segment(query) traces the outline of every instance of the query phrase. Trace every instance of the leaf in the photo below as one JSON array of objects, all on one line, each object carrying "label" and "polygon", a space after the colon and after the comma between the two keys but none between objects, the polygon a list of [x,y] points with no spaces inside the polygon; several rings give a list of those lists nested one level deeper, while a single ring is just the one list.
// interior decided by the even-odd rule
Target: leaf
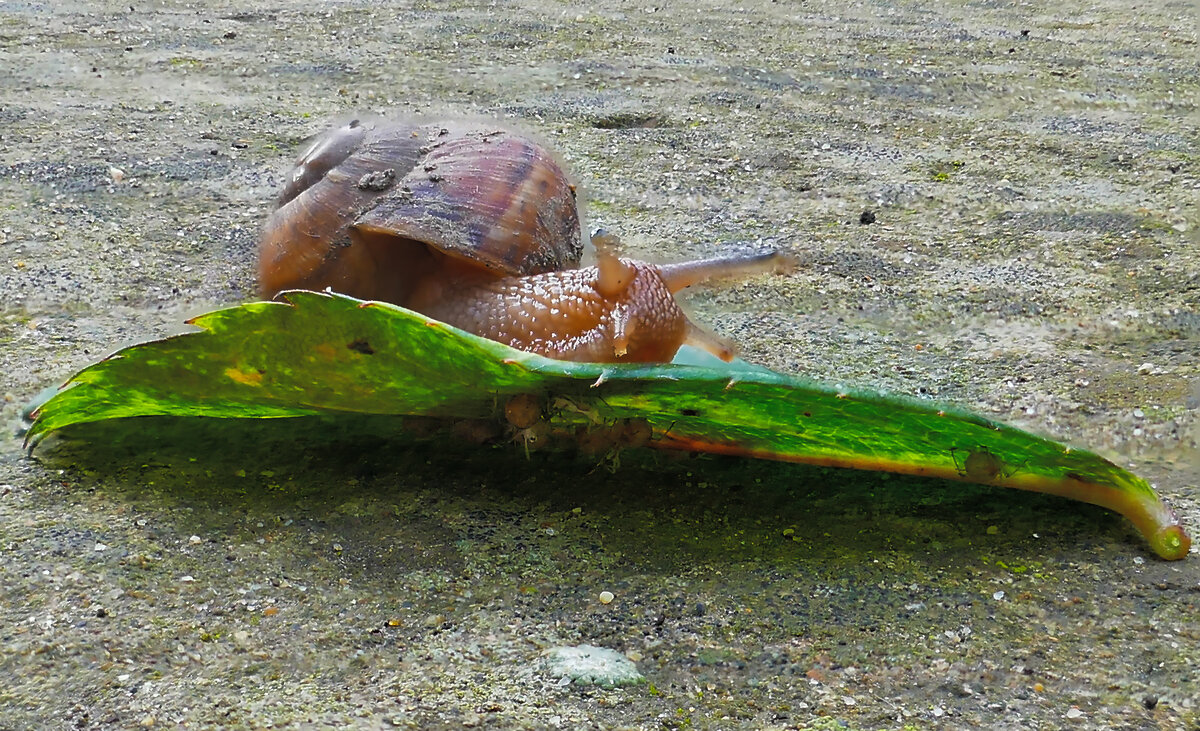
[{"label": "leaf", "polygon": [[544,429],[559,439],[607,438],[620,447],[623,435],[649,427],[649,446],[919,475],[1049,493],[1103,506],[1127,516],[1161,557],[1174,560],[1186,556],[1191,541],[1173,514],[1147,482],[1103,458],[960,410],[904,397],[824,385],[754,367],[571,363],[514,350],[398,307],[331,294],[297,291],[285,294],[287,302],[257,302],[204,314],[190,321],[201,331],[129,347],[78,373],[38,411],[26,441],[34,445],[48,433],[73,424],[132,416],[285,417],[351,412],[499,421],[510,398],[531,393],[545,411]]}]

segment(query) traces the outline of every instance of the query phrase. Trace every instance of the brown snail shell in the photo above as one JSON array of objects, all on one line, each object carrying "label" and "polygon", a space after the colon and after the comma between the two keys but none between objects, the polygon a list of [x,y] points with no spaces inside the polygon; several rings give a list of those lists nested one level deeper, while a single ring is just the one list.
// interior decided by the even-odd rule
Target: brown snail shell
[{"label": "brown snail shell", "polygon": [[415,298],[436,298],[438,292],[417,293],[427,276],[479,280],[532,274],[578,267],[583,249],[573,186],[551,154],[528,138],[498,127],[459,122],[421,125],[353,121],[320,138],[300,159],[280,197],[280,207],[268,220],[260,245],[260,285],[265,297],[286,289],[331,289],[363,299],[378,299],[411,307]]}]

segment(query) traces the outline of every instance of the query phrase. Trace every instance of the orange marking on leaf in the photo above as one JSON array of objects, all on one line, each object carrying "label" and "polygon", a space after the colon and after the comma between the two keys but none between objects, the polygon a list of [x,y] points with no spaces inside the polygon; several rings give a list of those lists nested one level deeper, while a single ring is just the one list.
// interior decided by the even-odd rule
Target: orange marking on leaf
[{"label": "orange marking on leaf", "polygon": [[317,356],[327,361],[333,361],[337,356],[340,350],[328,343],[322,343],[315,346],[313,349]]},{"label": "orange marking on leaf", "polygon": [[263,378],[263,373],[256,371],[244,371],[231,367],[225,370],[225,375],[232,380],[241,384],[251,386],[261,386]]}]

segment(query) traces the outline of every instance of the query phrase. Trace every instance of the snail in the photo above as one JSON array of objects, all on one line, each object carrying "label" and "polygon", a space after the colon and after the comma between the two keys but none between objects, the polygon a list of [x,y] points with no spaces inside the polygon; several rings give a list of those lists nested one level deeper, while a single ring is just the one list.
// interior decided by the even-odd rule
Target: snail
[{"label": "snail", "polygon": [[264,298],[288,289],[330,289],[360,299],[386,301],[513,347],[558,359],[601,362],[667,362],[685,342],[730,361],[732,346],[689,321],[674,299],[674,292],[709,278],[752,274],[786,267],[789,259],[777,253],[714,259],[658,266],[617,256],[615,238],[604,234],[596,235],[597,265],[579,268],[583,247],[574,187],[550,152],[527,138],[507,129],[465,122],[418,124],[354,121],[327,132],[304,153],[287,180],[276,211],[269,218],[260,241],[260,285]]}]

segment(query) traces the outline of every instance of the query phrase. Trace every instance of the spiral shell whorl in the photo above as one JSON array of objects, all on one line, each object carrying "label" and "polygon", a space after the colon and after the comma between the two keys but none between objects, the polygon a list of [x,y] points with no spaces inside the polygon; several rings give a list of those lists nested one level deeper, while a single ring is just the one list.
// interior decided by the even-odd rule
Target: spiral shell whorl
[{"label": "spiral shell whorl", "polygon": [[269,219],[260,246],[260,281],[265,297],[287,288],[321,289],[328,287],[353,296],[405,304],[422,278],[450,269],[461,275],[467,261],[480,268],[479,278],[533,274],[578,266],[582,245],[573,188],[551,154],[528,139],[506,130],[464,123],[429,125],[401,125],[382,122],[346,125],[333,130],[310,147],[294,169],[281,197],[281,206]]}]

